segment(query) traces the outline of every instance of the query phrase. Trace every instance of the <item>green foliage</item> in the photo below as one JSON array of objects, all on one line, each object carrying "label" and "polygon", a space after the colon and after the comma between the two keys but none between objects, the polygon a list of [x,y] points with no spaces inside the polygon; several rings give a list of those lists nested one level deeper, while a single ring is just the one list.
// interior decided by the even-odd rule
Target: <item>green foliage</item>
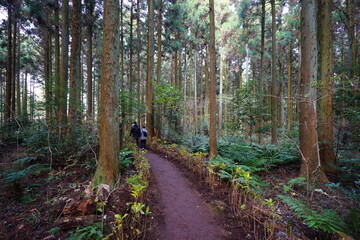
[{"label": "green foliage", "polygon": [[296,215],[304,220],[307,225],[312,228],[319,229],[329,233],[333,233],[334,231],[338,231],[346,233],[347,231],[347,227],[345,223],[342,219],[334,210],[326,209],[319,213],[315,210],[311,209],[304,203],[300,200],[286,195],[278,195],[278,197],[282,199],[286,204],[290,206],[291,209],[295,211]]},{"label": "green foliage", "polygon": [[298,159],[298,153],[294,150],[294,146],[289,146],[259,145],[243,141],[227,142],[223,140],[219,140],[218,143],[219,155],[226,158],[230,159],[238,164],[247,166],[252,168],[254,172],[268,169],[275,166],[282,164],[287,164],[292,162]]},{"label": "green foliage", "polygon": [[119,158],[120,170],[121,172],[125,172],[127,170],[133,165],[134,165],[134,157],[132,156],[133,152],[131,149],[127,148],[126,148],[122,150],[121,150],[119,154]]},{"label": "green foliage", "polygon": [[15,160],[14,163],[19,164],[21,166],[26,165],[24,164],[28,164],[32,162],[38,158],[36,157],[28,157],[30,156],[19,159]]},{"label": "green foliage", "polygon": [[346,222],[348,227],[351,231],[353,235],[356,239],[359,239],[360,237],[360,221],[359,216],[356,209],[351,209],[346,219]]},{"label": "green foliage", "polygon": [[286,183],[288,184],[284,184],[283,187],[283,191],[286,193],[290,191],[294,186],[302,186],[306,185],[306,178],[302,177],[296,177],[298,178],[291,179]]},{"label": "green foliage", "polygon": [[180,140],[180,143],[188,148],[190,152],[194,153],[197,152],[208,152],[209,148],[209,141],[207,136],[201,135],[190,135],[186,137],[185,137]]},{"label": "green foliage", "polygon": [[12,171],[4,174],[5,176],[4,178],[6,182],[17,182],[21,180],[21,179],[25,177],[29,177],[35,175],[37,175],[46,170],[48,170],[48,165],[44,164],[33,164],[35,165],[31,165],[22,170],[16,171]]},{"label": "green foliage", "polygon": [[76,227],[78,228],[74,231],[76,232],[70,232],[70,234],[68,240],[74,240],[91,239],[98,240],[96,239],[101,239],[104,237],[101,228],[101,226],[97,224],[92,224],[87,226],[81,227]]},{"label": "green foliage", "polygon": [[[234,115],[237,121],[232,121],[237,124],[242,123],[248,123],[250,132],[249,131],[250,136],[252,135],[251,128],[256,125],[261,118],[265,121],[269,120],[270,115],[269,115],[267,110],[270,106],[267,106],[261,102],[261,95],[253,93],[253,89],[256,88],[256,84],[250,82],[237,91],[235,96],[232,99],[230,105],[230,110]],[[269,129],[266,127],[258,131],[264,132]],[[235,130],[240,126],[234,125],[232,130]]]}]

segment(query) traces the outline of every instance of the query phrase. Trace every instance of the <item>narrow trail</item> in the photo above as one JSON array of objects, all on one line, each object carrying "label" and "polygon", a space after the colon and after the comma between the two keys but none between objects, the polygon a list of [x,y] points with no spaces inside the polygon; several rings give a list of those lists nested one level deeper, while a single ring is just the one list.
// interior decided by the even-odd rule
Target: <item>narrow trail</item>
[{"label": "narrow trail", "polygon": [[147,153],[146,156],[149,160],[153,177],[161,195],[159,208],[163,212],[165,224],[164,229],[158,229],[158,234],[161,240],[218,240],[225,239],[222,229],[217,225],[215,220],[211,213],[210,208],[201,198],[197,192],[188,184],[185,178],[175,166],[167,160],[153,153]]}]

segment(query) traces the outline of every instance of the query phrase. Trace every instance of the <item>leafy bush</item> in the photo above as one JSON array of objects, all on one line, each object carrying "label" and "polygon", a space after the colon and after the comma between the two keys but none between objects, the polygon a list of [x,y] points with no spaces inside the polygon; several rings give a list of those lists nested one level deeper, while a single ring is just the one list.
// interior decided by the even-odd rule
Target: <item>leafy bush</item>
[{"label": "leafy bush", "polygon": [[68,240],[73,240],[92,239],[96,240],[98,239],[102,239],[104,236],[101,229],[101,226],[96,224],[92,224],[92,225],[81,227],[76,227],[78,228],[74,231],[76,232],[70,232],[70,236],[69,236]]},{"label": "leafy bush", "polygon": [[130,166],[134,165],[134,157],[132,156],[133,152],[133,151],[128,148],[124,148],[124,149],[120,151],[119,155],[120,169],[121,172],[125,172]]},{"label": "leafy bush", "polygon": [[180,142],[180,144],[186,146],[189,150],[189,151],[193,153],[198,152],[208,152],[209,148],[209,141],[207,136],[203,135],[190,135],[188,136],[183,138]]},{"label": "leafy bush", "polygon": [[346,233],[347,232],[347,228],[346,224],[338,214],[334,210],[328,209],[324,209],[320,214],[314,210],[310,208],[304,203],[300,200],[286,195],[278,195],[278,197],[282,199],[286,204],[290,206],[291,209],[295,211],[296,215],[304,220],[307,225],[312,228],[319,229],[329,233],[333,233],[334,231],[338,231]]},{"label": "leafy bush", "polygon": [[42,164],[33,164],[35,165],[31,165],[22,170],[17,171],[13,171],[6,173],[5,174],[5,178],[4,176],[5,181],[10,182],[15,182],[19,181],[24,177],[28,177],[33,175],[37,175],[41,173],[42,171],[47,170],[48,170],[48,165]]}]

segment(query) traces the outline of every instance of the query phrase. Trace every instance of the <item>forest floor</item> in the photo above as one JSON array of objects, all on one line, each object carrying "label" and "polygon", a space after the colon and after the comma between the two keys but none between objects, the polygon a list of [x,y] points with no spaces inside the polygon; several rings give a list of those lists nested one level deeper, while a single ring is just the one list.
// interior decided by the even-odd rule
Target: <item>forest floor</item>
[{"label": "forest floor", "polygon": [[[124,215],[128,210],[128,203],[133,200],[125,180],[132,172],[122,174],[118,187],[104,199],[94,202],[94,197],[86,197],[85,193],[92,195],[88,187],[96,167],[93,161],[94,156],[92,151],[84,150],[79,157],[69,158],[54,162],[52,171],[48,171],[49,163],[48,158],[43,156],[35,156],[36,162],[40,166],[38,174],[24,176],[15,181],[7,182],[5,178],[14,177],[11,173],[24,173],[23,166],[16,160],[25,158],[29,156],[25,148],[14,145],[9,145],[0,149],[0,239],[47,239],[67,239],[71,237],[78,236],[85,232],[94,234],[91,239],[101,239],[112,232],[110,226],[114,226],[115,215]],[[253,235],[242,228],[239,219],[235,217],[230,207],[229,200],[225,192],[213,192],[204,181],[192,171],[180,164],[177,160],[169,158],[166,154],[159,155],[150,151],[146,155],[151,165],[151,174],[146,203],[150,208],[151,214],[147,221],[145,239],[151,240],[184,239],[225,239],[229,240],[242,239],[255,239]],[[275,182],[297,177],[298,165],[288,165],[273,169],[262,177],[272,186]],[[341,195],[337,196],[335,200],[324,194],[313,195],[316,202],[334,209],[350,205],[347,199]],[[307,236],[311,239],[319,236],[317,231],[310,231],[300,222],[294,225],[300,232],[307,231]],[[270,197],[276,197],[277,192],[274,188],[266,194]],[[281,212],[291,215],[287,208],[282,208]],[[323,235],[318,239],[331,239]],[[99,212],[99,204],[107,202],[103,205]]]}]

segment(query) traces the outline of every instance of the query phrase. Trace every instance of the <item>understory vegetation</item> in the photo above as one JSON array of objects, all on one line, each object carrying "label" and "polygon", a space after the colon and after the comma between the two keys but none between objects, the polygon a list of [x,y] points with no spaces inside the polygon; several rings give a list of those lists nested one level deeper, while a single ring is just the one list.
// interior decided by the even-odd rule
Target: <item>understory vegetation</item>
[{"label": "understory vegetation", "polygon": [[154,141],[151,146],[153,150],[175,159],[196,173],[207,183],[214,193],[222,195],[231,206],[233,214],[238,217],[244,228],[253,233],[256,239],[276,238],[295,239],[330,239],[335,236],[339,236],[356,239],[360,237],[359,204],[360,176],[359,171],[360,159],[340,159],[335,167],[339,171],[330,177],[331,182],[324,184],[308,182],[305,178],[298,176],[300,155],[295,142],[284,142],[276,146],[272,145],[259,145],[255,143],[247,142],[235,137],[227,137],[219,139],[218,143],[219,149],[219,155],[211,160],[207,160],[208,144],[208,138],[199,134],[182,138],[177,145],[172,141]]},{"label": "understory vegetation", "polygon": [[[135,146],[130,144],[119,153],[119,165],[121,173],[115,186],[111,189],[106,183],[94,188],[90,183],[97,164],[96,159],[98,152],[98,143],[94,134],[88,131],[87,125],[80,128],[77,140],[70,142],[59,142],[58,138],[52,134],[47,125],[43,122],[27,123],[19,123],[19,125],[11,125],[3,126],[0,130],[3,135],[0,151],[2,161],[0,169],[1,194],[1,218],[0,236],[12,239],[56,238],[67,239],[139,239],[148,234],[148,218],[151,213],[150,209],[146,202],[146,191],[148,186],[149,172],[149,164],[144,156],[144,152],[138,150]],[[16,135],[11,133],[16,127]]]}]

